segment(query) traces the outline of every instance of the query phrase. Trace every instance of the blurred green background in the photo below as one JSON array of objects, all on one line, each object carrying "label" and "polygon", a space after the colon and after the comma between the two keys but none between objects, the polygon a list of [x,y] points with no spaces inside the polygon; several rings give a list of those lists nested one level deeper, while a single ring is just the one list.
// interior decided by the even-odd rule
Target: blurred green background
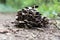
[{"label": "blurred green background", "polygon": [[57,16],[60,12],[60,0],[0,0],[0,12],[18,12],[16,11],[25,7],[33,6],[34,5],[38,5],[40,7],[36,9],[45,16],[52,18],[56,18]]}]

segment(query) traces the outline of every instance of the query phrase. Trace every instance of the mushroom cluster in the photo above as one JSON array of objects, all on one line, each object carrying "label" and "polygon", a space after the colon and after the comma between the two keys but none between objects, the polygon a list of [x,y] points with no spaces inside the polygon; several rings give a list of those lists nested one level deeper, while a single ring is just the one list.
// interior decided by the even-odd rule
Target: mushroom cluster
[{"label": "mushroom cluster", "polygon": [[41,13],[40,13],[35,9],[39,7],[38,6],[34,6],[32,7],[26,7],[21,10],[18,11],[16,16],[15,25],[16,26],[22,28],[38,28],[39,26],[39,28],[43,27],[47,27],[47,26],[49,23],[47,18],[42,16]]}]

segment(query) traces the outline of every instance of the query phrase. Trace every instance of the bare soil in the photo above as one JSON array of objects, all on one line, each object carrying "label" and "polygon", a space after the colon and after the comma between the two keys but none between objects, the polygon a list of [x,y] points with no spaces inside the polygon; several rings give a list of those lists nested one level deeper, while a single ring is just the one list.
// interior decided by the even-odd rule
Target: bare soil
[{"label": "bare soil", "polygon": [[12,22],[16,19],[15,18],[16,13],[0,13],[0,40],[60,40],[60,30],[55,27],[54,25],[50,25],[50,26],[46,28],[32,29],[18,28],[17,28],[13,26],[15,25],[10,23]]}]

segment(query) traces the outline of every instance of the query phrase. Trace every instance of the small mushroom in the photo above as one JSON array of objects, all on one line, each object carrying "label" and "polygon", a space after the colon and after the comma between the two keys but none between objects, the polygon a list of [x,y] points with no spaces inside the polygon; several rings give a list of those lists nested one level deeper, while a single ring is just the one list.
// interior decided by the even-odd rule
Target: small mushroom
[{"label": "small mushroom", "polygon": [[42,16],[42,14],[35,9],[39,7],[38,6],[35,6],[31,7],[26,7],[20,11],[18,11],[16,19],[18,21],[15,23],[19,23],[17,24],[16,25],[21,28],[23,27],[24,28],[28,27],[29,28],[33,28],[38,27],[36,28],[41,27],[39,28],[44,27],[46,27],[47,26],[49,22],[47,18]]}]

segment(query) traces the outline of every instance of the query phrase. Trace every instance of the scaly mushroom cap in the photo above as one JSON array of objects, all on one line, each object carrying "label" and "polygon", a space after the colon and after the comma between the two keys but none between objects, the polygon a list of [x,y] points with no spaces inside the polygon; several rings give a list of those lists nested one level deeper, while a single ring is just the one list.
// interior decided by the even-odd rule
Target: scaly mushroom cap
[{"label": "scaly mushroom cap", "polygon": [[17,12],[16,18],[16,22],[17,21],[15,26],[24,28],[28,27],[26,28],[32,28],[37,27],[35,28],[39,27],[39,28],[43,27],[47,27],[48,23],[49,23],[47,18],[46,17],[42,17],[42,15],[35,9],[39,7],[37,6],[33,6],[35,7],[26,7],[21,10]]}]

